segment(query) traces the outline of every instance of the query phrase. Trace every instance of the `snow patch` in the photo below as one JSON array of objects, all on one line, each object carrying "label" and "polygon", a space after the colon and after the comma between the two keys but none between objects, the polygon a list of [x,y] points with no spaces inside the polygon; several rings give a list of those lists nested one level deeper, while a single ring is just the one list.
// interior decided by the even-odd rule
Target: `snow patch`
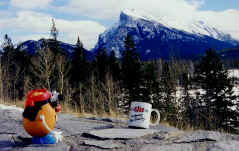
[{"label": "snow patch", "polygon": [[147,12],[142,11],[138,11],[137,9],[137,11],[134,9],[125,9],[121,12],[124,14],[128,16],[130,16],[137,20],[138,19],[142,19],[150,21],[158,22],[158,20],[151,15],[146,13]]},{"label": "snow patch", "polygon": [[7,106],[9,105],[0,104],[0,109],[3,110],[15,110],[21,112],[23,112],[24,109],[19,107],[14,106],[16,105]]},{"label": "snow patch", "polygon": [[147,48],[146,53],[150,53],[151,51],[152,50],[148,49]]},{"label": "snow patch", "polygon": [[232,69],[228,70],[228,76],[231,77],[235,78],[239,78],[239,70],[237,69]]}]

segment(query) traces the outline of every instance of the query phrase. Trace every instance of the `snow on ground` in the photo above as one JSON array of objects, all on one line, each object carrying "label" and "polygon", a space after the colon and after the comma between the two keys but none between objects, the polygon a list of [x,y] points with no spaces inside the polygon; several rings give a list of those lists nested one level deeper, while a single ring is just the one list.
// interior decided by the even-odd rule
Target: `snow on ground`
[{"label": "snow on ground", "polygon": [[232,69],[228,70],[228,76],[230,77],[239,78],[239,69]]},{"label": "snow on ground", "polygon": [[[228,70],[228,76],[232,78],[239,78],[239,69],[232,69]],[[205,94],[205,91],[202,89],[192,89],[194,90],[189,90],[189,95],[190,93],[191,97],[196,98],[196,94]],[[176,96],[177,100],[183,96],[183,88],[181,87],[177,87]],[[237,83],[235,80],[233,90],[235,95],[239,95],[239,80]]]},{"label": "snow on ground", "polygon": [[22,112],[23,112],[24,109],[19,107],[17,107],[14,105],[9,106],[9,105],[0,104],[0,109],[3,110],[16,110]]}]

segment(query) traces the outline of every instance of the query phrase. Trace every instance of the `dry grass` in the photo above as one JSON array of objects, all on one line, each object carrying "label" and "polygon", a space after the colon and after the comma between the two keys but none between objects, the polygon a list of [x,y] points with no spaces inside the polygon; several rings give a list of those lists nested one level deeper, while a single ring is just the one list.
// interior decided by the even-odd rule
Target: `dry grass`
[{"label": "dry grass", "polygon": [[165,121],[160,121],[160,125],[166,126],[169,127],[170,126],[169,122]]},{"label": "dry grass", "polygon": [[[108,114],[106,113],[100,113],[96,114],[90,113],[82,113],[78,111],[80,111],[78,107],[77,106],[73,107],[69,104],[65,103],[61,103],[61,112],[64,113],[70,113],[78,116],[81,117],[87,118],[92,117],[110,118],[125,119],[129,118],[128,117],[128,115],[123,114],[119,114],[115,112],[114,112],[110,111],[112,112]],[[17,107],[24,108],[25,106],[25,101],[23,100],[12,101],[8,100],[0,100],[0,104],[2,104],[12,106],[12,105]]]},{"label": "dry grass", "polygon": [[110,113],[92,113],[84,112],[80,112],[80,109],[76,106],[73,107],[73,106],[67,103],[61,103],[61,112],[64,113],[69,113],[79,116],[77,117],[89,118],[94,117],[99,118],[97,117],[104,118],[109,118],[124,119],[128,119],[128,115],[124,114],[120,114],[116,112],[111,111]]}]

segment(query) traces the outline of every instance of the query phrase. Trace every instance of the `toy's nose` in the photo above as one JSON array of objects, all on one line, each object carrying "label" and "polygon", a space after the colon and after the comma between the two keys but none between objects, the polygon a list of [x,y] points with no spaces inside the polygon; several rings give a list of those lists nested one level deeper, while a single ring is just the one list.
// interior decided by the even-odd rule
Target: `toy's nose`
[{"label": "toy's nose", "polygon": [[55,109],[56,112],[60,112],[61,108],[61,105],[59,103]]}]

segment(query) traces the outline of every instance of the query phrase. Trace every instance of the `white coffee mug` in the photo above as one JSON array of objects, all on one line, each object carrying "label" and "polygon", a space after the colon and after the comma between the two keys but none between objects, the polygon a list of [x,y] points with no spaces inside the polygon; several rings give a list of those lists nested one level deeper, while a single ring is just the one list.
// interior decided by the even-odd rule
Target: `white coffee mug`
[{"label": "white coffee mug", "polygon": [[[142,102],[132,102],[131,104],[129,116],[128,127],[133,127],[144,128],[148,129],[151,124],[153,126],[159,124],[160,118],[160,114],[158,110],[154,109],[152,109],[152,105],[148,103]],[[156,119],[151,120],[152,117],[151,113],[154,112],[157,114]]]}]

